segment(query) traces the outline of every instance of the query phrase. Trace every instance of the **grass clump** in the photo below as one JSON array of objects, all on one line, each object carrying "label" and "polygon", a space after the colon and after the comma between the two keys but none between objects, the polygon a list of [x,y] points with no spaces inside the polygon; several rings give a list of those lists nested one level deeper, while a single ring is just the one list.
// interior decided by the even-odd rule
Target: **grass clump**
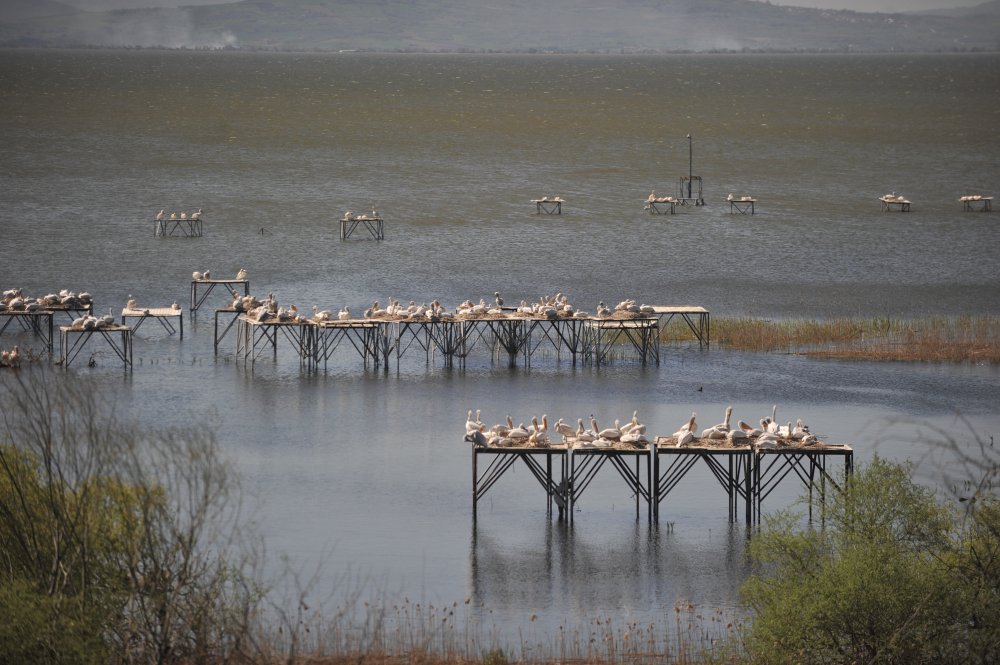
[{"label": "grass clump", "polygon": [[[955,318],[936,317],[910,320],[886,318],[857,319],[853,318],[772,320],[753,318],[717,318],[712,321],[712,342],[735,350],[757,352],[782,352],[803,354],[817,357],[885,361],[910,361],[1000,363],[1000,317],[986,316],[963,316]],[[677,341],[690,339],[690,331],[683,322],[674,321],[661,332],[663,341]]]}]

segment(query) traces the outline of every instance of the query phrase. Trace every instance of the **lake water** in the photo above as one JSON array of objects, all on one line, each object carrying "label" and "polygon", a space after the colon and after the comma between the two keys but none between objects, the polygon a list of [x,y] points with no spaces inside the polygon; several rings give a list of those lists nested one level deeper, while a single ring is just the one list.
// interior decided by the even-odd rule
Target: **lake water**
[{"label": "lake water", "polygon": [[[597,368],[537,355],[530,369],[494,365],[482,351],[452,370],[414,353],[384,374],[343,353],[320,375],[304,374],[288,346],[250,371],[235,361],[232,335],[214,356],[212,310],[226,303],[218,293],[192,318],[187,311],[191,271],[210,269],[216,279],[247,268],[253,292],[301,307],[361,311],[374,300],[440,301],[449,307],[501,291],[508,303],[561,291],[587,310],[628,297],[652,304],[703,305],[716,316],[800,317],[1000,315],[997,214],[961,212],[959,195],[1000,191],[1000,57],[995,55],[791,56],[500,56],[57,51],[0,52],[0,235],[5,243],[0,285],[42,294],[64,288],[93,292],[99,312],[118,312],[130,294],[144,306],[184,306],[185,339],[168,338],[150,321],[135,336],[135,370],[125,378],[109,351],[94,346],[96,368],[80,360],[69,370],[154,427],[200,421],[214,429],[259,505],[257,519],[272,554],[286,552],[305,569],[321,560],[320,588],[347,572],[376,580],[394,594],[437,604],[469,599],[473,614],[512,636],[535,613],[538,632],[603,616],[642,621],[666,620],[677,602],[732,609],[746,571],[744,524],[728,524],[725,497],[706,469],[693,470],[664,506],[660,529],[635,520],[633,498],[608,468],[584,495],[572,527],[547,517],[541,491],[524,468],[510,474],[484,498],[472,523],[469,447],[460,440],[467,409],[483,409],[483,420],[595,417],[607,423],[637,411],[653,434],[671,433],[694,410],[709,425],[732,403],[735,417],[754,422],[778,404],[779,419],[802,418],[828,441],[852,443],[861,462],[877,451],[900,460],[923,452],[913,441],[928,423],[965,439],[1000,432],[1000,369],[991,366],[857,363],[665,345],[659,367],[623,362]],[[675,216],[649,216],[642,207],[649,192],[677,195],[678,177],[689,173],[689,133],[693,172],[704,177],[706,206],[680,208]],[[153,238],[154,213],[204,208],[203,238]],[[386,241],[339,240],[337,218],[374,207],[386,218]],[[914,201],[910,213],[883,213],[877,197],[894,190]],[[562,216],[536,215],[531,199],[546,195],[565,198]],[[758,197],[756,216],[730,215],[729,193]],[[790,505],[800,490],[789,483],[767,499],[765,510]]]}]

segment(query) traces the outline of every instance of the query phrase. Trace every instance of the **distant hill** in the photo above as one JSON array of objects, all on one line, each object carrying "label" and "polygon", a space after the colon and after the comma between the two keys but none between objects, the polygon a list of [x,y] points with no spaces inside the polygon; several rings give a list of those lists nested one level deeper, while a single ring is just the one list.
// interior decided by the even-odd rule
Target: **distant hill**
[{"label": "distant hill", "polygon": [[[7,12],[0,13],[0,46],[119,46],[309,50],[540,51],[650,52],[744,50],[799,51],[915,51],[1000,50],[1000,0],[992,0],[973,13],[886,14],[833,11],[781,6],[750,0],[493,0],[489,4],[460,0],[245,0],[232,4],[155,9],[79,12],[63,5],[66,13],[8,17]],[[36,4],[61,5],[51,0],[42,0]]]}]

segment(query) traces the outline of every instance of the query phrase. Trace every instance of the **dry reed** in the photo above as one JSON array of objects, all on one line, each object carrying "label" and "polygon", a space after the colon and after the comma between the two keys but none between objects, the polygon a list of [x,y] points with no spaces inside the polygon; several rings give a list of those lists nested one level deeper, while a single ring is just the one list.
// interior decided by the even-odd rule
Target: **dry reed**
[{"label": "dry reed", "polygon": [[[819,357],[881,361],[914,361],[1000,363],[1000,318],[991,316],[963,316],[955,318],[932,318],[909,320],[884,318],[858,319],[839,318],[826,320],[771,320],[751,318],[717,318],[712,321],[712,342],[735,350],[759,352],[781,351]],[[690,339],[690,332],[684,324],[675,321],[661,332],[663,341],[677,341]]]},{"label": "dry reed", "polygon": [[[294,665],[468,665],[561,664],[698,665],[739,663],[739,636],[743,627],[728,610],[701,611],[687,602],[674,607],[674,616],[655,623],[638,623],[615,617],[598,618],[578,626],[559,626],[555,634],[538,628],[535,614],[526,617],[524,625],[516,630],[517,637],[503,637],[495,625],[489,625],[489,613],[467,601],[439,607],[406,601],[392,605],[380,603],[352,603],[352,608],[337,608],[328,616],[319,610],[293,627],[294,637],[287,631],[266,638],[257,662]],[[296,642],[291,654],[288,648],[290,640]],[[503,635],[513,633],[508,626]]]}]

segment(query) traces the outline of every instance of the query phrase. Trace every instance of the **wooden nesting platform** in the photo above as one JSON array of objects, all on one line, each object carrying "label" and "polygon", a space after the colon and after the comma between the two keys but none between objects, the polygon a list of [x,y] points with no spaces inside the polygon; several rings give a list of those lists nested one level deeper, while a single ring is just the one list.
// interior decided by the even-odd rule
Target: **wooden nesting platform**
[{"label": "wooden nesting platform", "polygon": [[[218,349],[222,339],[225,337],[234,326],[239,316],[245,313],[243,310],[237,310],[231,304],[229,307],[216,309],[214,315],[214,352],[218,356]],[[229,316],[228,320],[220,334],[220,316]]]},{"label": "wooden nesting platform", "polygon": [[902,196],[890,194],[879,197],[879,199],[882,203],[882,211],[898,211],[903,212],[910,211],[911,202]]},{"label": "wooden nesting platform", "polygon": [[69,326],[60,326],[61,356],[61,363],[64,368],[68,368],[71,363],[95,334],[101,337],[123,363],[125,371],[130,371],[133,367],[132,344],[132,329],[126,325],[113,325],[90,329],[76,328]]},{"label": "wooden nesting platform", "polygon": [[752,215],[755,214],[755,205],[758,199],[748,196],[741,196],[743,197],[729,199],[731,214],[739,213],[744,215],[748,214]]},{"label": "wooden nesting platform", "polygon": [[977,210],[987,212],[991,211],[993,196],[971,195],[961,196],[959,200],[963,205],[963,211],[975,211]]},{"label": "wooden nesting platform", "polygon": [[241,314],[236,321],[237,332],[236,351],[237,361],[241,360],[252,368],[265,351],[270,349],[276,361],[279,337],[284,338],[293,348],[299,357],[301,366],[310,369],[315,368],[316,325],[306,320],[290,321],[280,321],[275,319],[260,322]]},{"label": "wooden nesting platform", "polygon": [[[699,440],[679,448],[673,436],[658,436],[653,443],[641,444],[618,443],[610,447],[578,447],[571,442],[535,447],[497,447],[472,444],[473,518],[477,517],[477,503],[517,461],[524,463],[547,495],[547,512],[551,515],[553,502],[558,506],[560,519],[568,510],[569,520],[573,520],[573,508],[602,467],[609,464],[617,472],[636,502],[636,520],[645,501],[649,522],[659,521],[661,505],[692,468],[703,462],[728,497],[729,521],[737,521],[742,499],[746,523],[760,522],[762,501],[787,477],[798,478],[811,497],[816,490],[824,502],[828,488],[839,491],[840,485],[828,468],[829,459],[843,460],[845,477],[853,473],[853,450],[850,446],[819,443],[808,447],[795,443],[771,449],[756,446],[751,440],[732,447],[726,440]],[[479,457],[490,456],[490,461],[481,471]],[[813,517],[811,505],[808,516]]]},{"label": "wooden nesting platform", "polygon": [[659,319],[655,317],[648,318],[624,319],[594,319],[589,322],[593,333],[590,348],[595,363],[599,365],[609,363],[616,348],[622,345],[633,348],[644,365],[651,361],[659,366]]},{"label": "wooden nesting platform", "polygon": [[653,306],[654,312],[659,320],[661,329],[668,324],[676,316],[680,316],[688,326],[699,342],[699,348],[708,348],[710,343],[710,312],[702,306]]},{"label": "wooden nesting platform", "polygon": [[346,216],[340,219],[340,239],[345,240],[351,237],[355,231],[360,227],[366,230],[370,238],[376,240],[380,241],[385,239],[384,230],[384,219],[378,216],[370,216],[366,215],[356,216]]},{"label": "wooden nesting platform", "polygon": [[540,199],[533,199],[530,201],[536,205],[536,214],[546,213],[550,215],[555,214],[561,215],[561,207],[564,200],[559,197],[555,197],[551,199],[547,197],[544,197]]},{"label": "wooden nesting platform", "polygon": [[[167,307],[130,309],[126,307],[121,310],[121,325],[127,325],[127,319],[135,319],[134,323],[130,326],[133,333],[137,331],[144,321],[150,318],[157,320],[166,331],[168,335],[173,335],[179,332],[179,337],[183,340],[183,311],[179,308]],[[172,319],[177,319],[178,327],[174,326]]]},{"label": "wooden nesting platform", "polygon": [[169,236],[188,237],[202,237],[203,231],[202,220],[199,218],[195,219],[189,218],[185,219],[169,218],[155,220],[154,237],[165,237]]},{"label": "wooden nesting platform", "polygon": [[659,197],[652,199],[647,199],[644,209],[654,215],[671,214],[675,214],[678,200],[671,197]]},{"label": "wooden nesting platform", "polygon": [[32,311],[24,310],[12,310],[6,309],[0,312],[0,334],[4,333],[13,322],[17,322],[19,330],[32,333],[35,337],[39,337],[49,354],[53,352],[54,312],[48,309],[40,308]]},{"label": "wooden nesting platform", "polygon": [[[250,292],[249,279],[199,279],[191,281],[191,300],[190,309],[193,313],[203,304],[206,299],[217,286],[221,286],[225,287],[233,298],[240,296],[247,296]],[[242,287],[242,295],[236,288]],[[199,288],[202,288],[202,294],[198,293]]]}]

